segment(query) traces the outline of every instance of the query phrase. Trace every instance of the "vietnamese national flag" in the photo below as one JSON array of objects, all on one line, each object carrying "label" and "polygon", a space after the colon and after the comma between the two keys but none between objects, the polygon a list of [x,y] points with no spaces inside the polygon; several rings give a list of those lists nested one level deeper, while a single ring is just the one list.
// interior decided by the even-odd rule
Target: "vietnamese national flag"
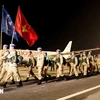
[{"label": "vietnamese national flag", "polygon": [[16,17],[15,25],[15,29],[20,35],[27,43],[29,46],[32,46],[38,38],[37,34],[36,33],[33,28],[29,25],[27,21],[20,8],[19,6],[18,9]]}]

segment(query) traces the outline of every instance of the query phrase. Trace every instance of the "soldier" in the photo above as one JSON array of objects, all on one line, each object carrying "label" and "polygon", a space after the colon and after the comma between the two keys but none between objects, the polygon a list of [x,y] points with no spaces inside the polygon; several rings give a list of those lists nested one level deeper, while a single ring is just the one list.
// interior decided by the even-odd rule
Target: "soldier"
[{"label": "soldier", "polygon": [[49,80],[51,78],[51,74],[50,76],[47,72],[50,65],[50,58],[47,54],[47,52],[44,52],[44,65],[43,72],[45,81],[47,82],[49,76]]},{"label": "soldier", "polygon": [[18,55],[17,54],[18,62],[18,66],[21,66],[22,65],[23,57],[24,56]]},{"label": "soldier", "polygon": [[57,70],[56,75],[57,80],[61,80],[62,79],[64,75],[63,74],[63,57],[59,48],[58,50],[57,48],[56,53],[57,51],[56,61],[55,59],[56,65],[55,63],[56,67],[56,72]]},{"label": "soldier", "polygon": [[77,79],[78,79],[78,75],[77,68],[78,61],[77,56],[76,58],[74,52],[72,52],[70,60],[70,64],[71,68],[69,76],[72,76],[73,70],[74,72],[74,73]]},{"label": "soldier", "polygon": [[95,69],[94,64],[94,59],[92,53],[91,55],[91,51],[88,52],[88,57],[90,66],[89,67],[90,73],[91,75],[94,71],[94,67]]},{"label": "soldier", "polygon": [[83,72],[82,61],[83,60],[82,53],[80,53],[79,62],[79,70],[81,73],[82,75]]},{"label": "soldier", "polygon": [[13,74],[16,76],[17,80],[18,83],[20,83],[16,86],[18,87],[23,86],[19,73],[17,63],[16,64],[17,60],[17,51],[15,49],[15,44],[10,44],[10,54],[8,55],[9,63],[9,71],[5,79],[5,81],[3,85],[3,86],[5,89],[8,82],[8,80],[12,75]]},{"label": "soldier", "polygon": [[[0,74],[0,82],[2,80],[5,75],[5,73],[6,75],[9,70],[9,62],[7,56],[8,56],[10,52],[8,50],[8,46],[9,45],[5,44],[3,46],[3,53],[4,53],[2,57],[1,56],[3,66]],[[13,75],[10,79],[12,80],[11,84],[15,84],[14,78]]]},{"label": "soldier", "polygon": [[83,60],[82,61],[83,73],[84,77],[88,76],[87,75],[87,74],[89,63],[88,57],[87,57],[85,52],[83,52],[83,57],[82,58]]},{"label": "soldier", "polygon": [[25,81],[28,81],[31,74],[36,80],[38,79],[35,75],[32,69],[35,65],[34,58],[32,54],[32,50],[31,52],[29,49],[27,55],[28,53],[27,57],[27,61],[28,59],[27,64],[28,70],[27,77]]},{"label": "soldier", "polygon": [[54,60],[51,59],[51,71],[55,71],[54,64]]},{"label": "soldier", "polygon": [[42,81],[43,72],[44,60],[44,55],[42,51],[42,48],[40,47],[37,48],[38,53],[37,57],[37,61],[38,73],[38,85],[40,85]]},{"label": "soldier", "polygon": [[98,56],[94,55],[94,65],[97,72],[98,74],[99,72],[99,70],[97,62],[97,57]]}]

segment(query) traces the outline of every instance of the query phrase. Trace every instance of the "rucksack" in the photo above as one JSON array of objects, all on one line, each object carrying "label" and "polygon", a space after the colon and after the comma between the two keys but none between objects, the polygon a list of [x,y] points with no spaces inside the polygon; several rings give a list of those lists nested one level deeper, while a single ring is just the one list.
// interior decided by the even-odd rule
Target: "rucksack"
[{"label": "rucksack", "polygon": [[34,59],[34,66],[38,65],[37,64],[37,62],[35,58]]},{"label": "rucksack", "polygon": [[63,65],[66,65],[66,60],[63,56]]},{"label": "rucksack", "polygon": [[24,58],[20,55],[17,55],[17,59],[16,63],[21,63],[23,59]]}]

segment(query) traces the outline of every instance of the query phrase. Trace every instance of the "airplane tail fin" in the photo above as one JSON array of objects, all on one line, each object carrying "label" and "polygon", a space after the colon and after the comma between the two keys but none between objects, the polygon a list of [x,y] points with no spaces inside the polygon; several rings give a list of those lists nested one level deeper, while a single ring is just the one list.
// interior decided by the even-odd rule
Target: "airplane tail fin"
[{"label": "airplane tail fin", "polygon": [[[62,53],[64,53],[71,52],[72,42],[73,41],[69,41],[68,45],[66,47],[63,51]],[[67,59],[70,57],[70,54],[66,54],[68,55],[63,55],[64,58]]]},{"label": "airplane tail fin", "polygon": [[69,42],[65,48],[62,53],[70,52],[71,50],[72,45],[72,41],[69,41]]}]

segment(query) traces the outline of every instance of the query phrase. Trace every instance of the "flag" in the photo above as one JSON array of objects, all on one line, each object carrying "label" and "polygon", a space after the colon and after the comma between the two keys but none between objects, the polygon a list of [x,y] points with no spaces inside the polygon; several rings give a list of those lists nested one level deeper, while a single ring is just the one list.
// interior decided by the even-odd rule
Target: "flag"
[{"label": "flag", "polygon": [[3,32],[7,34],[9,36],[14,36],[12,37],[18,41],[18,38],[21,36],[15,31],[14,26],[14,24],[9,14],[5,8],[3,6],[2,9],[2,14],[1,27],[1,32]]},{"label": "flag", "polygon": [[19,6],[18,9],[16,17],[15,25],[15,29],[20,35],[27,43],[30,47],[31,46],[37,41],[38,37],[38,36],[34,30],[28,23],[20,8]]}]

